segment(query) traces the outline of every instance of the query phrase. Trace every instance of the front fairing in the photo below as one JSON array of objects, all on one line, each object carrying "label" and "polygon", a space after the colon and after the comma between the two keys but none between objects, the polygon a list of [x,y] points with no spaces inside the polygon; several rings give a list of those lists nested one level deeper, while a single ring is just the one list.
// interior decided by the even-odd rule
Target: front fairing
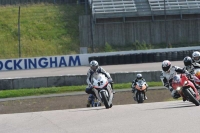
[{"label": "front fairing", "polygon": [[173,79],[172,84],[173,89],[177,90],[182,97],[184,97],[182,92],[184,88],[185,89],[192,88],[196,95],[197,97],[198,95],[198,94],[197,90],[192,82],[189,80],[188,79],[185,74],[180,74],[182,75],[177,75],[179,76],[175,75],[177,76]]},{"label": "front fairing", "polygon": [[106,88],[106,87],[108,84],[108,79],[105,77],[106,76],[100,73],[95,73],[94,75],[93,73],[92,81],[93,82],[91,82],[94,88],[99,89]]},{"label": "front fairing", "polygon": [[144,80],[140,80],[136,83],[136,87],[135,88],[139,91],[144,91],[146,88],[146,82],[142,81]]}]

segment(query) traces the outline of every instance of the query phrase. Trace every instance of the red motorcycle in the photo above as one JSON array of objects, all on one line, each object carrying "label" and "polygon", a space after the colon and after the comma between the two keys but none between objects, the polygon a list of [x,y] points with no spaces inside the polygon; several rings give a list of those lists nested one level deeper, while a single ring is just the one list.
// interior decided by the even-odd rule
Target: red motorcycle
[{"label": "red motorcycle", "polygon": [[198,92],[193,83],[189,80],[185,74],[181,74],[179,75],[175,75],[173,78],[172,83],[172,87],[174,90],[178,90],[177,91],[183,98],[184,99],[189,101],[193,103],[197,106],[199,106],[200,105],[199,100],[199,96]]}]

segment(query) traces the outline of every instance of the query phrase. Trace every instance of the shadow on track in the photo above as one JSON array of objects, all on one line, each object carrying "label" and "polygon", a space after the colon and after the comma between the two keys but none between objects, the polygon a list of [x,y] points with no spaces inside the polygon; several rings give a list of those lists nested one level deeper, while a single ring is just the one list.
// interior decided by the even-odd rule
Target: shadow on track
[{"label": "shadow on track", "polygon": [[107,108],[104,107],[100,108],[96,108],[95,107],[91,108],[86,108],[78,110],[72,111],[69,112],[74,112],[87,111],[91,111],[98,110],[96,111],[101,110],[105,110]]},{"label": "shadow on track", "polygon": [[196,106],[192,104],[190,105],[186,105],[182,106],[176,105],[178,106],[172,106],[160,108],[148,109],[145,110],[152,110],[165,109],[170,109],[181,108],[192,107],[196,107]]}]

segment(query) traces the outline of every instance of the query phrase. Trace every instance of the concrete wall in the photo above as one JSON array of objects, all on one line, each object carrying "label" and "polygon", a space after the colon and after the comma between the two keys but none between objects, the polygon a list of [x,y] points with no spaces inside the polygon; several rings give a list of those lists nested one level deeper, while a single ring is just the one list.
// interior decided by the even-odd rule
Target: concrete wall
[{"label": "concrete wall", "polygon": [[[140,43],[144,41],[148,44],[152,44],[154,45],[164,43],[170,43],[173,48],[173,44],[177,44],[182,43],[188,44],[200,42],[200,22],[199,18],[194,20],[167,20],[167,22],[163,21],[132,22],[118,23],[104,23],[100,24],[96,23],[94,27],[94,36],[93,40],[94,42],[93,44],[95,48],[100,46],[104,46],[106,42],[112,45],[119,45],[123,46],[128,44],[132,44],[136,42],[137,41],[141,42]],[[90,21],[90,17],[85,15],[86,16],[80,16],[79,19],[79,28],[80,42],[81,42],[80,46],[83,47],[92,47],[91,28]],[[166,23],[166,27],[165,29],[165,25]]]},{"label": "concrete wall", "polygon": [[[1,79],[0,82],[0,90],[18,89],[25,88],[33,88],[48,87],[52,87],[57,86],[55,87],[62,86],[83,85],[87,85],[86,82],[86,75],[65,75],[63,76],[42,77],[24,78],[4,79]],[[114,81],[114,83],[125,83],[132,82],[138,72],[122,72],[118,73],[111,73],[111,75]],[[147,82],[154,81],[160,81],[160,77],[161,71],[144,71],[140,72],[145,78]]]}]

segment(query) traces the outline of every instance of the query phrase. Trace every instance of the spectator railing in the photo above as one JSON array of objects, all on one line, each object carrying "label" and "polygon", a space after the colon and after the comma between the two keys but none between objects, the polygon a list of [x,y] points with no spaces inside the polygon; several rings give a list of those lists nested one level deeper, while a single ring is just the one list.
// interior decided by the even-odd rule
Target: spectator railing
[{"label": "spectator railing", "polygon": [[92,13],[95,18],[103,18],[122,17],[132,17],[145,16],[164,15],[165,13],[168,15],[172,15],[177,14],[175,15],[184,14],[200,14],[200,0],[89,0],[90,7],[92,8]]},{"label": "spectator railing", "polygon": [[166,9],[167,10],[174,10],[187,9],[191,9],[200,8],[200,0],[195,0],[191,1],[185,0],[148,0],[152,11],[158,11]]},{"label": "spectator railing", "polygon": [[114,15],[112,14],[121,15],[117,13],[137,12],[137,7],[136,9],[135,1],[133,0],[89,0],[89,4],[90,2],[92,6],[92,13],[93,15],[98,14],[96,15],[101,14],[107,14]]}]

